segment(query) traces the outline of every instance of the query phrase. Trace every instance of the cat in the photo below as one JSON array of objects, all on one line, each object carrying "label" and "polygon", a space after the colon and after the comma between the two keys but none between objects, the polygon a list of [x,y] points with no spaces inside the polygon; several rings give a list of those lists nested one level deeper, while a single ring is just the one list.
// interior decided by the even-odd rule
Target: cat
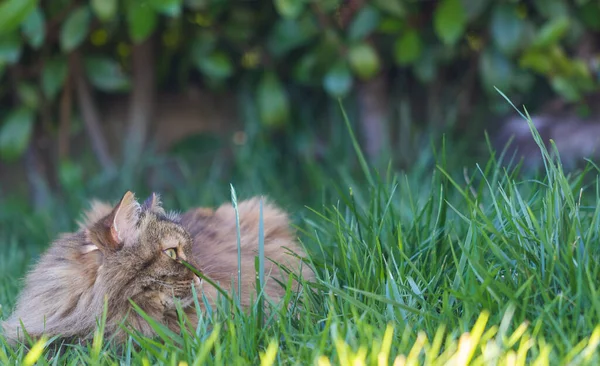
[{"label": "cat", "polygon": [[[237,247],[236,214],[232,204],[224,204],[216,209],[196,208],[182,214],[166,213],[157,194],[153,194],[142,204],[138,203],[133,193],[128,191],[114,207],[106,203],[94,200],[76,232],[62,235],[53,243],[26,277],[25,284],[12,315],[0,325],[7,340],[12,345],[24,340],[22,325],[29,336],[36,339],[44,335],[84,342],[92,337],[104,308],[105,298],[108,306],[104,335],[123,342],[127,335],[119,324],[126,318],[127,326],[150,338],[155,335],[152,327],[131,307],[130,298],[150,316],[174,331],[180,332],[175,297],[179,300],[190,319],[194,320],[196,315],[192,286],[214,306],[218,294],[216,288],[203,281],[180,262],[184,259],[225,290],[231,291],[231,284],[237,292]],[[287,268],[307,280],[314,279],[314,273],[299,257],[302,253],[301,247],[293,238],[287,214],[276,206],[263,200],[265,275],[264,294],[274,301],[282,300],[286,290],[277,280],[287,284],[288,274],[280,268]],[[246,308],[251,305],[251,297],[255,297],[255,258],[258,248],[260,197],[255,197],[238,204],[242,264],[241,305]],[[299,255],[293,257],[284,247]]]}]

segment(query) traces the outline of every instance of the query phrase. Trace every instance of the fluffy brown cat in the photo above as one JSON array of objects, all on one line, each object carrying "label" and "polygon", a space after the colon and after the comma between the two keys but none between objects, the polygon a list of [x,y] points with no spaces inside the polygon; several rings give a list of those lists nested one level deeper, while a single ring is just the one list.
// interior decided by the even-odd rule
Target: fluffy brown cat
[{"label": "fluffy brown cat", "polygon": [[[131,192],[127,192],[115,207],[99,202],[94,202],[77,232],[63,235],[54,242],[26,278],[25,285],[12,316],[1,324],[6,338],[13,344],[24,339],[21,321],[30,337],[37,338],[43,335],[85,340],[92,336],[102,312],[105,298],[108,304],[105,334],[119,340],[124,340],[126,334],[119,325],[126,316],[129,326],[147,336],[154,336],[153,329],[131,308],[130,299],[140,306],[146,313],[175,331],[179,330],[174,298],[178,298],[190,314],[194,315],[192,284],[199,294],[204,293],[213,305],[217,297],[217,289],[197,277],[179,261],[183,259],[202,271],[205,275],[229,291],[232,283],[237,292],[237,241],[235,209],[228,203],[215,210],[203,208],[193,209],[181,215],[165,212],[155,193],[140,206]],[[287,214],[271,204],[264,202],[265,295],[276,301],[283,297],[285,290],[274,278],[287,282],[287,274],[271,261],[277,262],[297,274],[302,267],[302,277],[310,280],[314,275],[302,261],[288,253],[284,247],[301,255],[301,250],[291,234]],[[255,290],[255,256],[258,249],[259,197],[238,203],[241,238],[242,258],[242,305],[247,307]]]}]

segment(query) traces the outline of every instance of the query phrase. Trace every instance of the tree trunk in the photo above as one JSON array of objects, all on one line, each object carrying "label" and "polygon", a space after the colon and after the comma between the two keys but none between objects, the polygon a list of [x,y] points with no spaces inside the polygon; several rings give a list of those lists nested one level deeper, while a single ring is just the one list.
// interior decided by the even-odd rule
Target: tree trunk
[{"label": "tree trunk", "polygon": [[25,154],[25,167],[28,183],[30,195],[30,201],[35,211],[39,211],[47,207],[49,201],[50,193],[49,187],[47,183],[46,176],[43,165],[35,145],[36,139],[35,132]]},{"label": "tree trunk", "polygon": [[357,91],[361,127],[364,135],[365,152],[371,162],[375,162],[379,159],[384,149],[389,146],[388,134],[388,94],[385,73],[380,73],[378,76],[359,85]]},{"label": "tree trunk", "polygon": [[129,168],[135,166],[140,160],[144,147],[152,119],[156,85],[155,84],[155,70],[152,38],[151,37],[138,44],[133,44],[132,56],[133,90],[132,89],[129,110],[129,124],[123,150],[125,166]]},{"label": "tree trunk", "polygon": [[69,74],[66,79],[63,91],[61,95],[60,103],[59,116],[58,145],[58,152],[59,162],[69,158],[70,144],[71,116],[72,118],[72,90],[71,75]]}]

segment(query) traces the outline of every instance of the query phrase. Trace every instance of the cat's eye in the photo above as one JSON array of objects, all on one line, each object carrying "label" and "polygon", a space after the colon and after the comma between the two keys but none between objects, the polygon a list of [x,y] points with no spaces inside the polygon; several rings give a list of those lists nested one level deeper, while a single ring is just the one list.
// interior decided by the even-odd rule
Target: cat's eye
[{"label": "cat's eye", "polygon": [[163,251],[163,252],[172,259],[174,259],[174,261],[177,257],[177,254],[175,248],[170,248]]}]

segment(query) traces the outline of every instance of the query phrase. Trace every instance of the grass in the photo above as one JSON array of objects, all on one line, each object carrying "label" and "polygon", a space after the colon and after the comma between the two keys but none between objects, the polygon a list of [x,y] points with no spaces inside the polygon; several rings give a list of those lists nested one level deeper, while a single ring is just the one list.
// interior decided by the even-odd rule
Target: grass
[{"label": "grass", "polygon": [[[546,170],[535,179],[520,178],[512,168],[505,168],[492,159],[484,164],[463,167],[459,156],[448,154],[446,146],[408,172],[373,171],[361,157],[360,164],[319,165],[307,160],[293,170],[276,169],[264,149],[255,147],[238,160],[237,174],[226,179],[205,171],[189,173],[184,184],[164,193],[165,206],[183,208],[201,204],[215,204],[231,198],[230,180],[241,198],[260,192],[269,193],[295,214],[300,237],[310,254],[307,259],[319,277],[315,283],[302,283],[301,291],[289,289],[283,310],[264,313],[258,305],[245,313],[223,296],[219,305],[202,315],[194,333],[173,334],[156,323],[158,339],[148,339],[132,333],[125,347],[115,347],[98,332],[90,345],[61,345],[60,352],[47,347],[45,338],[31,347],[9,348],[0,335],[0,362],[4,364],[49,365],[102,364],[183,365],[218,364],[314,364],[318,365],[449,364],[598,364],[600,336],[600,226],[600,180],[591,166],[578,173],[566,174],[544,149]],[[0,301],[3,317],[7,316],[19,291],[19,277],[59,231],[71,229],[86,197],[92,192],[112,198],[120,186],[101,183],[76,186],[70,199],[58,201],[52,215],[15,214],[8,205],[0,215]],[[349,143],[362,156],[352,135]],[[259,277],[262,260],[257,257]]]}]

